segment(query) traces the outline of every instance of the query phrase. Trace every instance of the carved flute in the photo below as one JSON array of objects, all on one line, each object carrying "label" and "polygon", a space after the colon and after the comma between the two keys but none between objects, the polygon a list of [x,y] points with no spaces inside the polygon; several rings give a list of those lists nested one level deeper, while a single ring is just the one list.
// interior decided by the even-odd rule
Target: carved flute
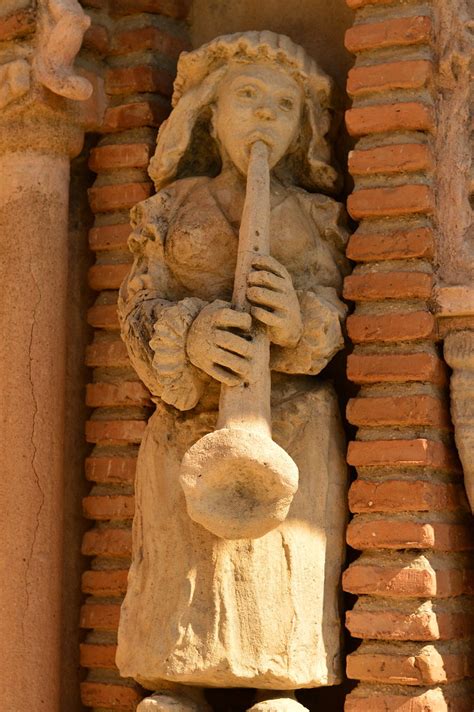
[{"label": "carved flute", "polygon": [[[271,404],[270,342],[264,326],[255,324],[252,333],[255,347],[252,378],[233,387],[222,385],[216,430],[197,441],[185,454],[181,466],[180,481],[184,491],[189,516],[217,536],[230,539],[261,537],[279,524],[285,519],[298,485],[298,469],[292,458],[271,439]],[[255,256],[270,254],[270,176],[267,145],[258,140],[251,148],[247,178],[246,195],[241,223],[233,295],[233,308],[250,311],[250,305],[246,297],[248,274]]]}]

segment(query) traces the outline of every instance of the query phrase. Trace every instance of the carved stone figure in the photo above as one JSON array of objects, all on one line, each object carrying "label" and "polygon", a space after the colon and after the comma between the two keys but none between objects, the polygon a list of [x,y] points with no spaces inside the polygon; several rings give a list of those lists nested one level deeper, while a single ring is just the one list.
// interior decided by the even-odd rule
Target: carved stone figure
[{"label": "carved stone figure", "polygon": [[156,404],[140,449],[137,470],[133,558],[119,629],[117,663],[122,675],[131,677],[156,693],[140,704],[139,710],[196,709],[204,705],[202,687],[255,687],[258,708],[263,710],[299,708],[294,689],[337,684],[340,680],[340,621],[338,589],[344,550],[346,472],[344,441],[334,389],[325,379],[315,378],[343,346],[342,323],[346,310],[339,296],[347,266],[343,255],[346,237],[341,206],[325,194],[334,191],[339,177],[330,162],[331,82],[310,57],[287,37],[267,32],[251,32],[220,37],[180,58],[173,100],[174,110],[161,129],[150,169],[158,193],[132,210],[134,266],[121,288],[119,307],[123,337],[137,373],[150,390]]}]

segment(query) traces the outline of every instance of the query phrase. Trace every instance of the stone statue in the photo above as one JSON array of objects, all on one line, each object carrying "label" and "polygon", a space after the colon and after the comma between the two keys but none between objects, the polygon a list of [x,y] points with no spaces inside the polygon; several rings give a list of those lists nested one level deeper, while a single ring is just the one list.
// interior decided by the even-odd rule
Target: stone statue
[{"label": "stone statue", "polygon": [[316,377],[343,346],[342,324],[346,309],[338,297],[347,268],[344,256],[345,232],[342,207],[324,194],[334,191],[339,177],[330,162],[331,82],[311,58],[288,38],[269,32],[250,32],[220,37],[197,50],[180,56],[171,116],[161,128],[150,168],[158,193],[133,209],[130,245],[136,260],[120,291],[119,309],[123,336],[136,372],[150,390],[156,405],[141,446],[137,467],[133,559],[119,626],[117,664],[122,675],[132,677],[155,694],[140,703],[139,711],[205,709],[203,687],[249,687],[257,689],[255,710],[302,708],[294,696],[294,690],[340,683],[340,645],[339,578],[344,555],[346,471],[344,441],[335,394],[330,384]]}]

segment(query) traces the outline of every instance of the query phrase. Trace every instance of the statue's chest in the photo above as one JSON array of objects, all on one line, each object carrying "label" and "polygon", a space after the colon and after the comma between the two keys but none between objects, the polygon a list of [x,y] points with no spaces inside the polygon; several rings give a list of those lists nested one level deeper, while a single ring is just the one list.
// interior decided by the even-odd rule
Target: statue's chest
[{"label": "statue's chest", "polygon": [[[196,196],[181,207],[170,226],[165,247],[166,261],[170,270],[186,291],[207,300],[218,298],[229,299],[232,292],[238,245],[238,235],[239,225],[230,223],[211,195],[203,192],[197,201]],[[314,227],[293,198],[289,197],[272,209],[271,216],[271,254],[290,270],[295,282],[308,265],[308,253],[314,246],[315,240]]]}]

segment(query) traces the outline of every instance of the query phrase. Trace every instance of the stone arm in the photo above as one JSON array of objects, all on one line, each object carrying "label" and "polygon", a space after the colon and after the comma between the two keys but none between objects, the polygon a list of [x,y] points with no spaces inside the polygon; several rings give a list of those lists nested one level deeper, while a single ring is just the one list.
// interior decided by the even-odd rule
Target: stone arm
[{"label": "stone arm", "polygon": [[189,360],[186,353],[187,334],[193,321],[206,302],[194,297],[179,299],[173,280],[165,264],[163,247],[167,226],[166,214],[169,210],[170,195],[163,191],[132,210],[132,224],[135,228],[128,241],[135,256],[133,267],[120,289],[118,308],[122,334],[133,367],[152,395],[181,410],[188,410],[196,405],[204,390],[206,378]]},{"label": "stone arm", "polygon": [[296,283],[303,324],[303,333],[295,348],[272,347],[271,360],[271,368],[276,371],[294,374],[316,375],[328,364],[336,353],[344,347],[344,340],[342,326],[348,309],[339,297],[344,276],[349,270],[344,254],[348,234],[344,209],[341,204],[323,195],[312,195],[300,190],[294,192],[301,208],[312,221],[317,239],[315,249],[308,256],[307,273]]},{"label": "stone arm", "polygon": [[271,370],[292,374],[301,374],[316,375],[327,365],[336,353],[344,347],[344,339],[342,331],[342,323],[345,317],[347,309],[339,299],[336,290],[330,287],[316,287],[311,291],[297,291],[303,323],[303,333],[296,347],[290,348],[272,346],[271,355]]}]

